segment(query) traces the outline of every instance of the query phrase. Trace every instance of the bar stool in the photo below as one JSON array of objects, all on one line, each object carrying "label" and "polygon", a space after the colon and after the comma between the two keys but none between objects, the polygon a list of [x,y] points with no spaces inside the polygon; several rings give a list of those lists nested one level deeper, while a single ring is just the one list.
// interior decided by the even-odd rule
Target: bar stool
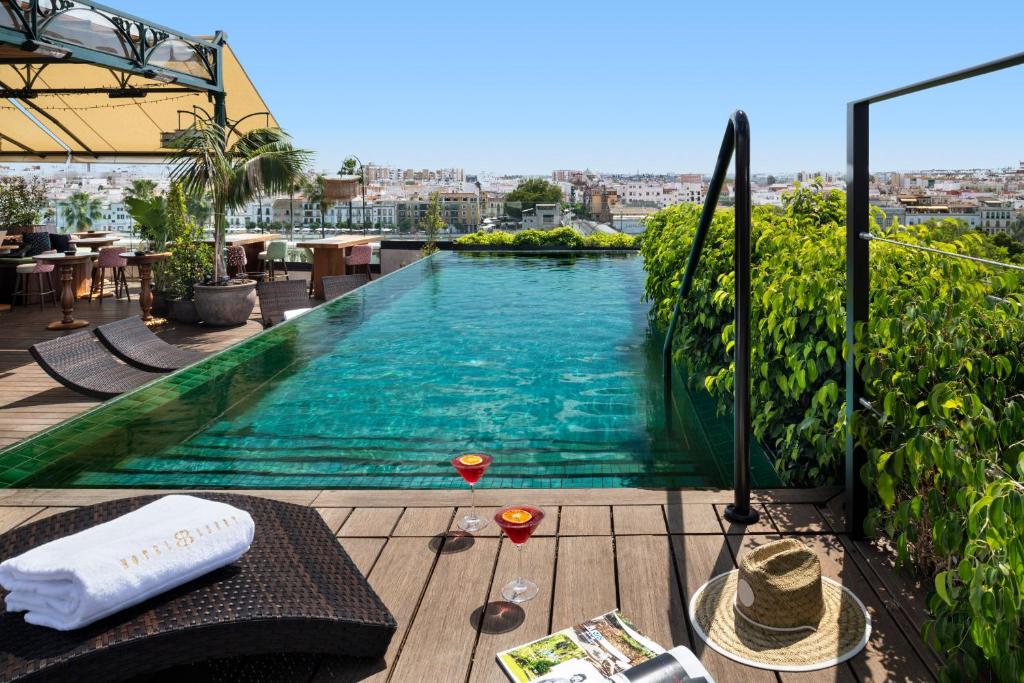
[{"label": "bar stool", "polygon": [[[57,292],[53,285],[52,274],[55,268],[53,263],[34,262],[17,265],[16,270],[17,279],[14,293],[12,297],[12,304],[16,302],[18,296],[22,297],[25,305],[28,305],[29,296],[39,296],[40,308],[44,309],[44,297],[52,294],[52,303],[57,306]],[[32,293],[28,292],[28,278],[32,275],[36,275],[38,279],[38,293]],[[49,282],[49,289],[44,289],[44,274]],[[43,254],[57,253],[56,250],[45,250]]]},{"label": "bar stool", "polygon": [[102,305],[104,291],[106,270],[110,269],[114,286],[115,298],[120,298],[122,293],[131,301],[126,276],[127,260],[121,257],[122,247],[105,247],[100,249],[98,257],[93,269],[93,278],[89,296],[90,302],[97,291]]},{"label": "bar stool", "polygon": [[346,259],[347,266],[352,266],[365,265],[367,278],[368,280],[372,279],[370,272],[370,266],[373,250],[370,245],[357,245],[352,247],[350,252]]},{"label": "bar stool", "polygon": [[244,274],[246,271],[247,260],[244,248],[240,246],[230,246],[226,248],[226,261],[229,268],[234,267],[237,274]]},{"label": "bar stool", "polygon": [[259,253],[258,259],[264,262],[263,269],[269,271],[269,276],[271,281],[276,280],[275,265],[276,262],[280,262],[283,268],[286,280],[290,280],[287,264],[287,255],[288,243],[285,241],[271,241],[267,246],[266,250]]}]

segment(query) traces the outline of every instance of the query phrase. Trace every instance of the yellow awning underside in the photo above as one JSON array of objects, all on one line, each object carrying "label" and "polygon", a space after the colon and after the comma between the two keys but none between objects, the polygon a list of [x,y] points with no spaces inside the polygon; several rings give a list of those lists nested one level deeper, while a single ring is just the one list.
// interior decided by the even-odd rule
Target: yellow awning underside
[{"label": "yellow awning underside", "polygon": [[[55,140],[10,100],[0,99],[0,160],[16,162],[64,162],[71,155],[71,161],[133,163],[165,161],[169,150],[162,146],[161,136],[190,127],[197,116],[213,118],[213,101],[206,92],[181,92],[181,88],[132,75],[130,85],[147,91],[147,96],[128,99],[112,98],[106,93],[82,94],[40,94],[32,99],[16,100],[60,141]],[[279,125],[229,46],[223,45],[224,85],[229,123],[237,123],[236,132],[242,133],[254,128]],[[70,62],[54,62],[46,65],[34,82],[36,89],[67,89],[118,88],[125,75],[102,66]],[[0,64],[0,88],[18,89],[23,87],[25,65]],[[8,58],[18,51],[17,47],[2,45],[0,51]],[[178,92],[160,92],[172,87]]]}]

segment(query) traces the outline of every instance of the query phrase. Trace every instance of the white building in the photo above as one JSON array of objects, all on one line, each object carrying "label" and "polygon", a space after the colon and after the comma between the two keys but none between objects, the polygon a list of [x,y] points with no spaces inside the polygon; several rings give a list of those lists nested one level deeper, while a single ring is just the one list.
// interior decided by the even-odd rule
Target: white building
[{"label": "white building", "polygon": [[525,229],[538,229],[542,230],[554,228],[560,226],[562,222],[561,217],[561,209],[559,204],[542,204],[538,203],[533,209],[524,209],[522,215],[522,227]]}]

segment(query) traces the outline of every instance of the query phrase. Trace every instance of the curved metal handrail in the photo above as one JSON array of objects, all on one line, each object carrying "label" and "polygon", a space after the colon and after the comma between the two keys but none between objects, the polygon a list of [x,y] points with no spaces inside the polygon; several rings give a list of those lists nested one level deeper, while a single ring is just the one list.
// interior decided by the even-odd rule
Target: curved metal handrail
[{"label": "curved metal handrail", "polygon": [[694,238],[683,279],[666,334],[663,350],[663,380],[666,417],[671,410],[673,370],[672,365],[672,344],[678,324],[681,302],[689,296],[705,242],[734,153],[736,158],[735,175],[735,325],[734,439],[734,502],[726,508],[725,517],[734,523],[749,524],[756,522],[759,517],[757,510],[750,507],[750,343],[751,279],[750,248],[751,223],[750,142],[749,122],[746,113],[739,109],[730,116]]}]

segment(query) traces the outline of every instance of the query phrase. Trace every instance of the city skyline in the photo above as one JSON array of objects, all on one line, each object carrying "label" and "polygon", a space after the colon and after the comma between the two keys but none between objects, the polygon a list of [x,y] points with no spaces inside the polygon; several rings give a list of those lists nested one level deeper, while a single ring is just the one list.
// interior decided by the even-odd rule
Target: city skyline
[{"label": "city skyline", "polygon": [[[612,172],[688,170],[710,172],[727,115],[742,106],[751,117],[753,168],[758,171],[844,167],[846,101],[1018,51],[1023,6],[1005,1],[986,6],[986,15],[999,21],[951,22],[963,9],[951,3],[863,3],[856,13],[845,14],[841,6],[807,2],[755,7],[726,16],[717,9],[658,3],[612,8],[578,3],[475,4],[455,1],[429,7],[394,1],[384,13],[377,6],[307,3],[301,12],[278,12],[267,2],[207,4],[192,0],[155,7],[140,0],[123,0],[118,6],[200,35],[222,28],[279,120],[300,145],[318,151],[317,168],[336,169],[347,154],[399,166],[430,167],[457,164],[468,169],[537,174],[567,164]],[[1024,155],[1024,131],[999,129],[1024,107],[1020,68],[877,106],[873,111],[873,168],[892,169],[1014,166]]]}]

